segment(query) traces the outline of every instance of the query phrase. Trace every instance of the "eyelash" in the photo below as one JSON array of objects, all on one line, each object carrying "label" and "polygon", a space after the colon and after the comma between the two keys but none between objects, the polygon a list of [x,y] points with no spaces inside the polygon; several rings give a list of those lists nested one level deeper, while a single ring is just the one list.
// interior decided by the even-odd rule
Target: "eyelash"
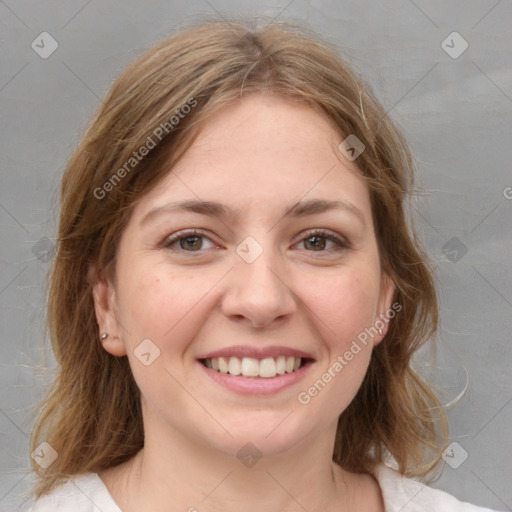
[{"label": "eyelash", "polygon": [[[172,245],[181,240],[188,238],[196,237],[207,238],[214,243],[203,231],[195,229],[191,230],[178,232],[165,239],[162,245],[163,247],[177,252],[200,253],[204,251],[203,249],[196,251],[189,251],[179,248],[173,248]],[[351,249],[351,245],[345,240],[324,229],[312,229],[305,234],[301,240],[296,243],[300,243],[310,238],[317,236],[333,242],[338,246],[335,250]],[[316,251],[307,251],[310,252],[327,252],[333,249],[326,249],[328,250]]]},{"label": "eyelash", "polygon": [[[324,229],[313,229],[308,231],[300,241],[301,242],[310,238],[317,236],[325,239],[334,242],[337,246],[336,250],[350,249],[350,245],[348,241],[336,235],[331,232]],[[318,251],[321,252],[328,252],[326,251]],[[315,250],[310,252],[316,252]]]}]

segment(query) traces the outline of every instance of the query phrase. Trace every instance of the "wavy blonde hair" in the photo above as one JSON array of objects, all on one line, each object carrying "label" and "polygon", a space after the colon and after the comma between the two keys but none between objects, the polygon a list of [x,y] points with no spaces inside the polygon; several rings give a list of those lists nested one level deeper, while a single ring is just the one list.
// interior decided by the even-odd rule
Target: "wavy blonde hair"
[{"label": "wavy blonde hair", "polygon": [[[441,452],[447,438],[447,424],[444,411],[433,391],[411,368],[411,355],[438,331],[438,308],[432,275],[403,203],[413,190],[414,165],[406,142],[379,102],[330,45],[306,29],[290,23],[272,23],[257,27],[257,20],[202,21],[155,46],[130,65],[116,80],[67,165],[61,183],[61,207],[56,256],[53,264],[48,299],[48,326],[58,369],[53,385],[40,406],[31,441],[32,450],[45,440],[58,452],[58,457],[45,471],[35,462],[31,463],[39,477],[32,494],[38,497],[51,491],[61,480],[74,474],[116,466],[134,456],[145,444],[139,392],[126,357],[116,358],[105,351],[99,341],[88,269],[95,264],[99,275],[113,275],[118,241],[136,202],[163,178],[192,144],[201,126],[212,114],[246,94],[268,92],[302,101],[324,116],[342,135],[355,134],[367,147],[357,160],[358,167],[370,190],[374,225],[383,270],[396,284],[395,299],[403,308],[393,320],[383,341],[373,351],[369,368],[357,395],[340,417],[332,459],[349,471],[368,472],[391,453],[403,474],[425,476],[439,465]],[[197,103],[153,149],[114,183],[112,178],[165,122],[192,99]],[[109,182],[113,184],[102,198],[98,192]]]}]

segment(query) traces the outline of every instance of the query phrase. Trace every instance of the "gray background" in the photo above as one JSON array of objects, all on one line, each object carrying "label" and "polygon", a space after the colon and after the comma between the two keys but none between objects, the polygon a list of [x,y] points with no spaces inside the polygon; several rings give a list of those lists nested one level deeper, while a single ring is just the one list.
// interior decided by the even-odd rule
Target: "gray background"
[{"label": "gray background", "polygon": [[[347,58],[365,78],[407,135],[418,163],[421,182],[427,194],[414,200],[413,212],[422,239],[436,266],[442,317],[442,329],[437,362],[425,366],[426,349],[417,367],[436,379],[446,405],[467,389],[456,405],[447,407],[453,444],[445,456],[449,464],[433,486],[448,491],[460,499],[500,510],[512,510],[512,443],[510,433],[512,414],[512,385],[509,378],[512,349],[512,272],[510,263],[512,203],[511,142],[512,98],[512,4],[511,0],[433,1],[412,0],[370,1],[287,0],[273,4],[245,1],[205,0],[134,2],[0,0],[1,45],[0,60],[1,150],[0,243],[0,316],[2,329],[0,369],[0,511],[17,510],[33,476],[27,473],[30,457],[28,440],[33,420],[33,405],[40,399],[49,380],[42,367],[54,364],[51,356],[41,350],[44,336],[44,295],[56,224],[60,175],[89,118],[122,68],[144,49],[176,31],[185,22],[214,14],[253,14],[305,22],[345,50]],[[44,60],[30,45],[45,30],[58,42],[58,49]],[[441,43],[455,30],[470,44],[457,59],[447,54]],[[453,53],[461,51],[461,39],[448,38],[443,46]]]}]

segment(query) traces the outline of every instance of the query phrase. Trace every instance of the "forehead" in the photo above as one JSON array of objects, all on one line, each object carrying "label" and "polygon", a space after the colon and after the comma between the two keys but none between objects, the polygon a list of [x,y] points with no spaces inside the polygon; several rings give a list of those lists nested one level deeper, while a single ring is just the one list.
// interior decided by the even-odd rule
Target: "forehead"
[{"label": "forehead", "polygon": [[277,207],[281,212],[283,203],[293,205],[296,201],[317,198],[350,202],[368,214],[371,208],[368,191],[356,165],[339,154],[338,146],[344,138],[327,119],[310,107],[295,100],[274,95],[252,94],[237,102],[221,108],[203,124],[195,141],[170,173],[149,193],[143,198],[138,207],[141,214],[160,203],[179,199],[215,201],[230,205],[239,211],[249,208],[259,210]]},{"label": "forehead", "polygon": [[[256,94],[252,93],[243,99],[224,107],[211,116],[204,124],[197,139],[187,153],[188,159],[206,160],[214,164],[228,157],[251,161],[255,157],[261,162],[271,158],[276,162],[284,155],[289,158],[291,153],[295,153],[307,164],[321,157],[334,156],[333,145],[341,136],[327,119],[301,101],[273,94]],[[186,165],[185,160],[180,166]]]}]

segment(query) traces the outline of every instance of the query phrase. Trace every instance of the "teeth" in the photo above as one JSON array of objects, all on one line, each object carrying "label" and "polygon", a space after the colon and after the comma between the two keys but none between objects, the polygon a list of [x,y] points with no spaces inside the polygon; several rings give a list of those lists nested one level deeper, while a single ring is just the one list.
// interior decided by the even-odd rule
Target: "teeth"
[{"label": "teeth", "polygon": [[228,373],[229,367],[228,363],[226,359],[222,357],[221,356],[218,360],[219,371],[224,374]]},{"label": "teeth", "polygon": [[286,370],[286,358],[283,356],[279,356],[276,360],[276,373],[280,375],[284,374]]},{"label": "teeth", "polygon": [[241,373],[241,364],[240,359],[235,357],[231,357],[229,361],[229,365],[228,370],[231,375],[240,375]]},{"label": "teeth", "polygon": [[276,358],[270,357],[259,360],[255,358],[246,357],[242,358],[234,357],[223,357],[208,359],[204,359],[205,366],[224,374],[239,375],[247,377],[257,377],[270,378],[287,373],[291,373],[299,369],[301,364],[301,358],[297,358],[292,356],[280,356]]},{"label": "teeth", "polygon": [[[271,358],[266,358],[262,360],[259,365],[259,375],[266,378],[275,377],[277,372],[276,371],[276,363],[274,359],[270,357]],[[300,358],[299,363],[300,365]]]},{"label": "teeth", "polygon": [[259,363],[257,359],[251,358],[242,358],[241,367],[241,374],[244,376],[250,376],[255,377],[259,375]]}]

